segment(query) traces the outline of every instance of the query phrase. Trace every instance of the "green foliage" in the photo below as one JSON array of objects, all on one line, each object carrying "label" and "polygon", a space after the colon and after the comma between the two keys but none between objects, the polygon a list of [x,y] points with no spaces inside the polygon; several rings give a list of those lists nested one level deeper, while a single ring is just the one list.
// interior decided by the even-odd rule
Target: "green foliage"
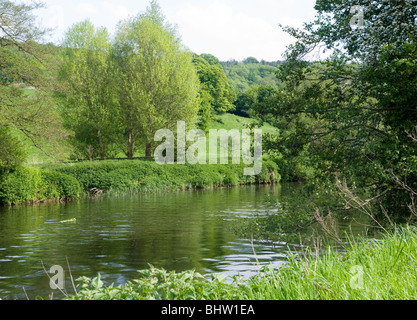
[{"label": "green foliage", "polygon": [[80,185],[76,179],[68,175],[61,173],[42,170],[41,172],[41,176],[45,190],[43,194],[43,198],[48,199],[61,199],[63,198],[68,199],[75,198],[79,197],[81,193],[81,189]]},{"label": "green foliage", "polygon": [[60,86],[58,92],[62,102],[61,112],[63,116],[65,126],[75,133],[71,140],[73,145],[82,158],[94,159],[98,157],[104,159],[110,155],[112,145],[116,143],[120,135],[121,127],[119,118],[115,73],[110,57],[110,38],[105,28],[95,28],[88,20],[74,25],[67,31],[64,43],[64,60],[59,71]]},{"label": "green foliage", "polygon": [[0,203],[5,204],[16,204],[20,202],[33,201],[39,199],[39,190],[42,183],[41,175],[41,171],[39,169],[27,167],[20,167],[13,172],[3,176],[0,186]]},{"label": "green foliage", "polygon": [[206,130],[209,122],[212,118],[214,113],[223,113],[234,109],[233,103],[236,99],[233,91],[218,59],[212,55],[206,54],[198,55],[194,54],[193,63],[197,71],[200,82],[200,96],[201,104],[199,113],[200,117],[199,126],[201,129]]},{"label": "green foliage", "polygon": [[[417,243],[416,232],[415,228],[408,228],[386,236],[381,240],[353,242],[349,243],[345,253],[328,248],[317,255],[312,250],[307,252],[304,257],[290,259],[288,264],[276,272],[269,270],[248,283],[255,290],[248,296],[253,299],[260,296],[265,299],[338,300],[414,300],[417,295],[415,288],[416,280],[416,275],[415,271],[416,259],[415,251]],[[358,281],[362,275],[363,282]],[[359,266],[361,273],[357,272]]]},{"label": "green foliage", "polygon": [[290,254],[288,262],[275,271],[270,265],[260,269],[258,274],[245,280],[235,276],[230,283],[224,283],[224,277],[215,276],[208,280],[192,270],[178,273],[155,268],[151,265],[149,269],[139,271],[139,278],[120,286],[105,286],[99,275],[92,279],[84,277],[78,279],[79,285],[78,294],[66,298],[72,300],[415,300],[417,296],[417,279],[416,275],[417,251],[417,235],[415,227],[408,227],[385,236],[380,240],[349,241],[345,253],[329,248],[315,251],[308,249],[300,254]]},{"label": "green foliage", "polygon": [[278,88],[271,85],[255,85],[248,89],[240,95],[235,103],[236,107],[235,111],[232,112],[237,115],[247,117],[268,114],[274,106],[275,100],[275,96],[278,92]]},{"label": "green foliage", "polygon": [[60,172],[75,178],[79,183],[83,191],[88,191],[93,188],[109,191],[130,191],[143,192],[169,190],[181,190],[201,188],[211,188],[220,186],[224,186],[253,183],[271,183],[280,181],[280,177],[277,165],[269,161],[264,161],[262,171],[258,176],[250,177],[243,175],[243,169],[248,166],[243,164],[237,165],[198,165],[200,164],[192,165],[188,164],[184,165],[160,165],[151,161],[134,160],[130,161],[109,161],[86,162],[67,165],[63,164],[57,165],[43,165],[42,168],[55,172]]},{"label": "green foliage", "polygon": [[140,270],[138,278],[128,282],[122,286],[115,287],[112,285],[104,287],[99,275],[92,279],[86,277],[82,277],[78,279],[80,290],[78,294],[68,297],[67,300],[204,300],[214,300],[222,298],[234,299],[238,297],[238,289],[232,285],[225,283],[218,279],[209,280],[205,280],[203,276],[194,271],[174,272],[170,272],[163,269],[158,269],[152,266],[145,270]]},{"label": "green foliage", "polygon": [[[417,188],[417,173],[412,171],[409,161],[415,154],[415,125],[417,117],[415,110],[415,87],[408,85],[416,80],[415,34],[417,30],[414,21],[417,16],[417,7],[409,1],[384,1],[370,3],[366,1],[316,1],[317,19],[300,30],[288,27],[283,29],[296,38],[297,42],[288,49],[286,63],[281,66],[278,75],[283,85],[277,92],[273,106],[258,113],[261,118],[282,128],[280,138],[275,140],[275,146],[269,143],[268,150],[278,150],[282,157],[278,162],[286,179],[286,169],[293,164],[285,162],[294,160],[303,175],[317,177],[325,184],[334,182],[334,176],[346,178],[348,185],[355,185],[360,192],[378,200],[377,207],[387,209],[392,218],[396,216],[403,221],[413,216],[407,205]],[[307,54],[316,46],[324,43],[327,49],[335,49],[330,57],[322,61],[312,63],[305,60]],[[349,22],[353,15],[346,14],[354,5],[365,6],[364,28],[352,28]],[[383,209],[375,214],[384,217]]]},{"label": "green foliage", "polygon": [[47,200],[58,200],[64,198],[75,198],[79,196],[81,191],[80,185],[74,178],[64,174],[56,172],[50,172],[32,167],[18,167],[17,169],[4,175],[0,183],[0,204],[9,204],[7,205],[29,202],[37,202]]},{"label": "green foliage", "polygon": [[150,157],[154,147],[153,137],[158,129],[175,129],[178,120],[184,121],[190,126],[194,125],[197,119],[199,105],[198,94],[199,86],[198,77],[192,63],[191,53],[185,50],[175,29],[170,24],[166,23],[157,3],[154,0],[144,13],[120,23],[112,47],[112,58],[117,69],[117,78],[119,90],[119,103],[121,110],[123,127],[127,137],[128,146],[127,155],[129,159],[134,156],[135,142],[140,139],[146,147],[146,156]]},{"label": "green foliage", "polygon": [[[62,126],[61,121],[54,108],[54,102],[50,94],[53,83],[50,78],[50,70],[54,70],[54,61],[50,54],[52,48],[38,44],[47,31],[39,27],[34,13],[44,5],[40,3],[33,2],[26,4],[16,4],[10,0],[0,1],[0,24],[3,31],[0,43],[1,78],[0,85],[0,126],[8,126],[26,136],[32,144],[48,152],[53,149],[55,157],[62,151],[62,140],[67,135]],[[23,90],[29,86],[38,90]],[[14,157],[12,153],[9,157]]]},{"label": "green foliage", "polygon": [[256,58],[252,57],[249,57],[243,60],[243,64],[258,64],[259,62]]},{"label": "green foliage", "polygon": [[21,141],[15,137],[11,135],[9,128],[0,126],[0,177],[1,179],[1,174],[9,171],[14,169],[20,165],[26,160],[27,154],[25,150]]},{"label": "green foliage", "polygon": [[221,62],[222,66],[231,86],[237,94],[241,94],[252,87],[257,85],[278,87],[280,85],[280,81],[276,77],[277,68],[282,62],[269,63],[264,61],[260,63],[254,58],[248,58],[242,62],[231,61]]}]

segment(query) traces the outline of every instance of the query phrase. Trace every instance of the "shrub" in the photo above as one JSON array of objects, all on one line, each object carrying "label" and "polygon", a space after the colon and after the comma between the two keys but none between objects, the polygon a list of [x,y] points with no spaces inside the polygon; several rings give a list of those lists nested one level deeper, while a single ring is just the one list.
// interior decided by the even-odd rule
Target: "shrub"
[{"label": "shrub", "polygon": [[57,172],[51,172],[42,170],[42,181],[44,185],[45,191],[44,197],[47,199],[75,198],[80,196],[81,191],[81,186],[75,178],[65,174]]},{"label": "shrub", "polygon": [[65,174],[57,172],[50,172],[33,167],[19,167],[15,170],[3,175],[2,179],[0,182],[0,204],[18,204],[24,202],[32,202],[65,198],[74,198],[79,196],[81,192],[81,188],[77,180],[74,178]]},{"label": "shrub", "polygon": [[16,204],[20,202],[33,201],[38,200],[38,194],[42,184],[41,170],[36,168],[26,167],[19,167],[12,172],[6,174],[2,177],[2,181],[0,183],[0,203],[9,204]]},{"label": "shrub", "polygon": [[131,161],[110,161],[85,162],[61,165],[49,165],[42,167],[50,171],[60,172],[73,177],[79,182],[83,191],[87,191],[92,188],[97,188],[102,190],[123,191],[128,190],[150,192],[161,190],[176,190],[200,188],[208,188],[233,185],[270,182],[273,180],[279,182],[280,178],[277,165],[273,162],[269,161],[265,161],[260,176],[244,176],[244,168],[249,166],[244,164],[236,165],[231,164],[227,165],[203,165],[199,164],[193,165],[189,164],[181,165],[176,164],[172,165],[160,165],[154,162],[150,161],[135,160]]},{"label": "shrub", "polygon": [[4,173],[15,169],[19,166],[26,160],[27,154],[25,150],[22,142],[16,137],[12,136],[9,128],[0,126],[0,176]]},{"label": "shrub", "polygon": [[150,265],[150,269],[144,270],[139,270],[139,276],[138,278],[128,282],[123,286],[114,287],[113,285],[105,286],[100,275],[92,279],[87,277],[81,277],[77,279],[80,288],[77,295],[68,296],[65,300],[169,300],[198,300],[239,299],[239,288],[231,284],[224,283],[221,279],[215,277],[211,280],[204,279],[202,275],[192,270],[178,273],[174,271],[169,271],[162,269],[157,269]]},{"label": "shrub", "polygon": [[131,170],[125,168],[121,168],[107,173],[104,173],[101,179],[101,184],[97,186],[101,189],[110,190],[110,189],[114,190],[118,190],[122,191],[132,189],[138,185],[134,178]]}]

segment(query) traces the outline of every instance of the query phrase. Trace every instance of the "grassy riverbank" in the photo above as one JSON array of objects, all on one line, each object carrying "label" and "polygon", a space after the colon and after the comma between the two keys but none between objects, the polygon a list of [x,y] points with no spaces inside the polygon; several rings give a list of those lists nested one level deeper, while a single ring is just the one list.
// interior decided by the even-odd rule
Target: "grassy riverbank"
[{"label": "grassy riverbank", "polygon": [[244,281],[236,277],[232,283],[225,283],[219,279],[206,280],[193,271],[178,273],[152,268],[140,271],[138,279],[128,282],[123,286],[116,287],[104,285],[99,276],[93,279],[83,277],[79,280],[81,284],[77,295],[71,296],[67,299],[94,300],[169,299],[246,300],[350,300],[417,299],[417,230],[412,226],[385,236],[381,241],[364,241],[350,244],[345,253],[329,249],[318,256],[314,253],[291,257],[287,265],[277,270],[266,268],[256,276],[248,280]]},{"label": "grassy riverbank", "polygon": [[264,161],[261,173],[256,176],[244,176],[245,164],[235,165],[161,165],[149,160],[109,160],[107,161],[99,161],[22,167],[0,179],[0,204],[13,204],[37,202],[73,198],[77,198],[83,195],[89,195],[90,190],[94,188],[106,192],[147,192],[194,189],[233,186],[258,183],[270,183],[279,181],[280,177],[277,166],[272,162]]}]

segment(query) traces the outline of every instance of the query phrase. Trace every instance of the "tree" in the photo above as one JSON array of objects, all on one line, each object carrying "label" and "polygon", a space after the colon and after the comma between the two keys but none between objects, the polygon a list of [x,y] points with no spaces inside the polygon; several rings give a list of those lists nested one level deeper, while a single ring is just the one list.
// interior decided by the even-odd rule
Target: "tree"
[{"label": "tree", "polygon": [[244,61],[243,59],[243,64],[258,64],[259,62],[256,58],[252,57],[250,57],[246,58]]},{"label": "tree", "polygon": [[216,66],[221,68],[221,64],[219,59],[213,55],[211,54],[201,54],[200,57],[207,61],[211,66]]},{"label": "tree", "polygon": [[235,104],[237,109],[232,113],[245,117],[249,117],[252,115],[265,115],[270,113],[271,105],[275,102],[273,98],[278,91],[278,88],[270,85],[265,86],[263,85],[256,85],[246,90],[244,93],[240,94]]},{"label": "tree", "polygon": [[[38,27],[34,11],[44,6],[40,3],[34,2],[27,4],[16,4],[7,0],[0,2],[0,119],[0,127],[12,128],[24,135],[36,146],[47,152],[49,148],[53,150],[52,156],[57,156],[63,145],[62,141],[67,135],[61,124],[61,120],[55,109],[55,102],[49,93],[53,84],[47,71],[52,65],[48,55],[51,48],[39,44],[48,31]],[[29,91],[22,89],[30,85],[37,90]],[[13,137],[9,135],[8,142],[13,141]]]},{"label": "tree", "polygon": [[[416,24],[417,10],[415,2],[402,0],[362,1],[331,1],[317,0],[315,7],[319,14],[314,22],[306,24],[304,30],[283,28],[298,40],[288,49],[286,63],[280,69],[279,77],[285,84],[285,90],[280,90],[274,115],[293,121],[304,115],[313,120],[316,125],[308,131],[298,132],[298,136],[303,135],[322,165],[323,174],[342,176],[371,194],[373,199],[378,199],[394,218],[395,214],[402,218],[407,217],[409,197],[415,197],[412,191],[417,189],[417,172],[414,164],[416,157],[415,141],[411,139],[417,118],[417,107],[414,99],[416,75]],[[314,63],[306,62],[306,56],[318,48],[332,50],[332,55],[326,60]],[[364,27],[354,26],[357,16],[363,14]]]},{"label": "tree", "polygon": [[63,104],[63,113],[66,126],[76,134],[74,143],[83,154],[87,154],[90,159],[98,155],[102,160],[108,156],[110,145],[114,144],[119,130],[119,122],[117,104],[117,96],[114,67],[110,58],[110,51],[111,47],[109,34],[105,28],[96,28],[87,20],[72,26],[67,33],[63,45],[66,49],[65,54],[65,59],[60,71],[60,79],[63,83],[61,92]]},{"label": "tree", "polygon": [[0,127],[0,179],[2,178],[3,174],[14,169],[22,164],[25,160],[27,155],[24,148],[23,144],[18,140],[10,134],[10,129],[6,127]]},{"label": "tree", "polygon": [[146,146],[146,156],[150,157],[152,152],[154,135],[158,129],[175,129],[178,120],[186,121],[188,125],[193,125],[196,120],[198,109],[198,93],[199,85],[197,75],[191,61],[191,53],[184,49],[175,29],[166,22],[156,1],[152,1],[146,12],[122,22],[119,24],[112,50],[114,60],[119,72],[118,78],[120,91],[120,107],[128,142],[127,155],[130,159],[134,156],[136,139],[140,138]]},{"label": "tree", "polygon": [[[206,122],[210,120],[214,112],[224,113],[232,110],[235,108],[233,103],[236,99],[235,95],[230,85],[222,67],[218,59],[212,55],[206,54],[198,55],[194,54],[193,62],[198,74],[201,86],[201,94],[204,108],[201,110],[206,110],[210,109]],[[212,107],[208,107],[209,104]]]},{"label": "tree", "polygon": [[271,62],[255,63],[249,61],[248,63],[232,61],[222,62],[221,64],[232,88],[238,95],[241,94],[252,87],[257,85],[274,86],[279,87],[280,83],[276,77],[277,67],[281,62]]}]

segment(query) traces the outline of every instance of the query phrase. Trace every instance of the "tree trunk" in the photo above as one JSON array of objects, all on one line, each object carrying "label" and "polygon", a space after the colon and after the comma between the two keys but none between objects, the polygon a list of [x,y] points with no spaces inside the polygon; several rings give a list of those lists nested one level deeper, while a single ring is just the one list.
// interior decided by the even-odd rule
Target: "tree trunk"
[{"label": "tree trunk", "polygon": [[100,131],[98,133],[98,139],[100,151],[100,156],[101,160],[105,160],[105,152],[103,142]]},{"label": "tree trunk", "polygon": [[151,156],[152,158],[152,144],[149,142],[147,142],[146,145],[146,157],[150,158]]},{"label": "tree trunk", "polygon": [[135,138],[133,132],[130,131],[128,134],[128,140],[127,153],[127,157],[130,159],[132,159],[134,155],[135,149]]},{"label": "tree trunk", "polygon": [[91,145],[88,145],[86,148],[87,155],[89,159],[89,161],[93,161],[94,149]]}]

